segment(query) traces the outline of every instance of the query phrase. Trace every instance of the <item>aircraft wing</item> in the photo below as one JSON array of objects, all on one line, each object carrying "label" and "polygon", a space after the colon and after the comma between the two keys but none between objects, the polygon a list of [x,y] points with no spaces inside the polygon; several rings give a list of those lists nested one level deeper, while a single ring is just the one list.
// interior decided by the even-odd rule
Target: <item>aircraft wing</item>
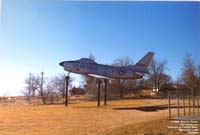
[{"label": "aircraft wing", "polygon": [[94,74],[88,74],[88,76],[100,79],[110,79],[108,80],[113,79],[108,77],[107,77]]}]

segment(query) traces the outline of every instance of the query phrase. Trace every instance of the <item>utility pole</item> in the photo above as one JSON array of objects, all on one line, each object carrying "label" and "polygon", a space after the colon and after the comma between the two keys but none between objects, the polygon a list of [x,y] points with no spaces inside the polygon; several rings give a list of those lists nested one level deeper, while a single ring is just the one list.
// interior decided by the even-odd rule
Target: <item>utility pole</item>
[{"label": "utility pole", "polygon": [[30,102],[30,98],[32,89],[32,75],[33,74],[29,73],[29,88],[28,99]]},{"label": "utility pole", "polygon": [[45,104],[45,101],[43,93],[43,80],[44,72],[41,72],[41,84],[40,88],[41,92],[40,95],[41,93],[43,103]]},{"label": "utility pole", "polygon": [[44,74],[45,73],[41,72],[41,90],[43,93],[43,78]]},{"label": "utility pole", "polygon": [[97,91],[98,89],[97,94],[97,106],[100,107],[100,95],[101,85],[102,81],[99,79],[96,80],[96,81],[98,85],[98,87]]}]

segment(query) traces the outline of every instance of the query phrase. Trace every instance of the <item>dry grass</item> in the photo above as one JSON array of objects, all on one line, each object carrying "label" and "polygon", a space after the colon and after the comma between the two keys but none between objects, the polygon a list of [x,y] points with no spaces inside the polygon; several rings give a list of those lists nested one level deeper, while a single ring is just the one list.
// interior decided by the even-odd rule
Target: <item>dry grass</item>
[{"label": "dry grass", "polygon": [[[154,128],[155,128],[157,134],[161,129],[155,126],[157,124],[152,124],[152,122],[159,123],[163,121],[163,124],[166,126],[168,111],[167,109],[147,112],[135,109],[136,107],[147,106],[163,105],[167,105],[167,100],[149,99],[145,99],[141,100],[137,100],[109,101],[107,107],[102,106],[101,108],[96,107],[97,102],[85,102],[70,104],[67,108],[63,105],[58,105],[24,106],[20,106],[0,107],[0,135],[64,135],[87,135],[116,134],[127,134],[129,133],[142,134],[149,131],[144,130]],[[151,124],[153,126],[146,126]]]},{"label": "dry grass", "polygon": [[168,129],[168,125],[173,125],[166,119],[158,119],[160,120],[155,120],[141,123],[135,124],[129,124],[125,126],[119,127],[121,128],[114,129],[104,135],[187,135],[187,133],[179,132],[178,133],[177,129]]}]

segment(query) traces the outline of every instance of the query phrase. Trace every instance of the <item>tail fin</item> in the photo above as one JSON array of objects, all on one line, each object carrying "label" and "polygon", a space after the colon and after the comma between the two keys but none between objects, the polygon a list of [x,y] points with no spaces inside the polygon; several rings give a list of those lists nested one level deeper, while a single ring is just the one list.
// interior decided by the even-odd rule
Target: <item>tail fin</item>
[{"label": "tail fin", "polygon": [[152,52],[148,52],[145,56],[136,63],[137,66],[148,67],[149,67],[150,64],[153,58],[154,53]]}]

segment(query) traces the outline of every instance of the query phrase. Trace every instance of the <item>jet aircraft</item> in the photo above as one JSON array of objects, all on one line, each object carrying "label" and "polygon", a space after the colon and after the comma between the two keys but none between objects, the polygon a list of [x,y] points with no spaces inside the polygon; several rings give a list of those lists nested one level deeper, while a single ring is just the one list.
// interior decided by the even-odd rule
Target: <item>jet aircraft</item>
[{"label": "jet aircraft", "polygon": [[148,68],[152,60],[154,53],[152,52],[148,52],[145,56],[134,65],[126,66],[113,66],[101,64],[99,64],[92,60],[87,58],[82,58],[78,60],[72,61],[64,61],[59,63],[59,65],[63,67],[64,69],[70,73],[70,72],[84,75],[92,77],[99,79],[140,79],[142,78],[144,74],[148,74],[149,73],[149,69]]}]

